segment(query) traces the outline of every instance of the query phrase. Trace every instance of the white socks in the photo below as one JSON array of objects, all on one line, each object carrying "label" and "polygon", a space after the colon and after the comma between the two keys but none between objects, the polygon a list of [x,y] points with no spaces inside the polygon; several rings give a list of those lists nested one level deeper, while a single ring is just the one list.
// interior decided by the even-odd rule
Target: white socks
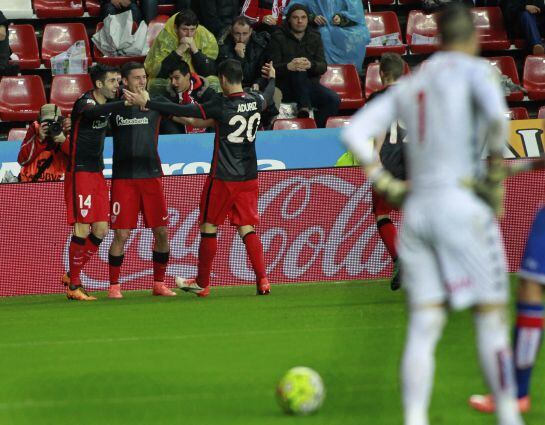
[{"label": "white socks", "polygon": [[523,421],[520,416],[516,400],[516,387],[514,374],[512,354],[508,334],[508,327],[505,310],[501,309],[497,309],[487,312],[475,312],[475,322],[477,334],[477,341],[481,366],[489,387],[495,399],[497,416],[499,425],[522,425]]},{"label": "white socks", "polygon": [[411,310],[407,341],[402,362],[402,388],[405,425],[428,425],[428,410],[433,382],[435,364],[434,353],[446,320],[446,313],[442,307],[432,307]]}]

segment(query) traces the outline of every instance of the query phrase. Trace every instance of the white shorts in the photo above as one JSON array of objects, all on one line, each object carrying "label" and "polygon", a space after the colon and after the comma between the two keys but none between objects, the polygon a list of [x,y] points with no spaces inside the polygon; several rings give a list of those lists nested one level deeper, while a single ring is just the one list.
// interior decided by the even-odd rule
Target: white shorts
[{"label": "white shorts", "polygon": [[480,304],[505,304],[508,299],[508,283],[504,250],[497,224],[489,207],[470,192],[463,190],[453,190],[437,196],[413,197],[409,198],[404,209],[404,223],[400,234],[399,255],[401,261],[403,286],[407,290],[411,307],[448,302],[452,309],[457,310]]}]

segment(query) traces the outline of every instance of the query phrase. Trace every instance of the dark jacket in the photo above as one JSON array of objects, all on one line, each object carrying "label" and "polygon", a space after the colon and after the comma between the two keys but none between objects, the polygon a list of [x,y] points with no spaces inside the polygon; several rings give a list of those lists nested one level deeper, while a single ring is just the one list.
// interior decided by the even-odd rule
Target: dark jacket
[{"label": "dark jacket", "polygon": [[276,84],[283,92],[289,85],[287,78],[288,74],[287,64],[293,59],[297,57],[306,57],[311,63],[311,68],[307,71],[308,75],[311,80],[319,81],[321,75],[324,74],[327,68],[322,40],[319,32],[312,29],[308,28],[302,39],[298,40],[290,31],[286,24],[281,28],[273,33],[269,47],[269,59],[272,60],[276,71]]},{"label": "dark jacket", "polygon": [[198,14],[200,23],[213,33],[217,39],[218,39],[226,28],[230,26],[234,18],[240,14],[240,0],[201,0],[197,2],[198,8]]},{"label": "dark jacket", "polygon": [[520,16],[527,5],[533,5],[540,8],[542,15],[545,11],[545,0],[501,0],[500,5],[506,24],[506,28],[509,36],[512,38],[520,37],[521,33],[520,24]]},{"label": "dark jacket", "polygon": [[263,32],[253,32],[249,41],[246,47],[245,57],[241,58],[237,55],[234,49],[236,44],[230,33],[220,46],[217,62],[218,64],[227,59],[234,59],[240,62],[243,70],[243,86],[246,87],[253,85],[255,83],[261,84],[265,81],[261,76],[261,68],[267,59],[267,49],[270,39],[270,34]]},{"label": "dark jacket", "polygon": [[9,59],[11,54],[11,50],[9,44],[9,36],[8,27],[10,23],[6,18],[0,10],[0,26],[5,26],[6,32],[6,36],[4,40],[0,41],[0,67],[7,67]]}]

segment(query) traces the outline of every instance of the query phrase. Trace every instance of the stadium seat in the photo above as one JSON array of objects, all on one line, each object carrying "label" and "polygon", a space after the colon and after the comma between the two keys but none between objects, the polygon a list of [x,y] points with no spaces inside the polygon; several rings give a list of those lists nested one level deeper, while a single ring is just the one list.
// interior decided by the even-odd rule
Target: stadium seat
[{"label": "stadium seat", "polygon": [[170,17],[166,15],[159,15],[151,21],[148,26],[147,42],[150,47],[157,36],[162,30],[166,22]]},{"label": "stadium seat", "polygon": [[398,4],[401,6],[409,5],[413,5],[421,3],[421,0],[398,0]]},{"label": "stadium seat", "polygon": [[401,31],[396,13],[392,11],[387,11],[385,12],[381,12],[367,13],[365,16],[366,23],[372,38],[378,37],[390,34],[398,33],[398,38],[401,45],[385,46],[373,46],[369,45],[366,50],[366,57],[380,56],[384,53],[389,52],[393,52],[401,54],[405,54],[406,50],[406,45],[402,44]]},{"label": "stadium seat", "polygon": [[[133,61],[140,62],[144,62],[146,56],[112,56],[108,57],[104,56],[93,42],[93,56],[97,63],[101,63],[112,66],[120,66],[125,63]],[[96,27],[95,32],[98,32],[104,26],[103,22],[99,22]],[[133,34],[138,27],[137,24],[133,22]]]},{"label": "stadium seat", "polygon": [[529,119],[529,115],[527,109],[524,107],[511,107],[513,108],[509,108],[507,115],[510,120],[522,120]]},{"label": "stadium seat", "polygon": [[362,93],[361,83],[355,66],[351,64],[337,65],[328,64],[327,67],[327,71],[321,76],[320,83],[334,91],[340,96],[341,101],[340,108],[341,110],[352,109],[357,109],[364,105],[364,99]]},{"label": "stadium seat", "polygon": [[101,6],[100,0],[85,0],[85,9],[89,15],[89,16],[93,17],[97,17],[100,16],[100,12]]},{"label": "stadium seat", "polygon": [[71,114],[74,102],[83,94],[93,88],[93,85],[90,76],[87,74],[80,74],[76,75],[57,75],[52,78],[50,101],[60,107],[63,115],[67,116]]},{"label": "stadium seat", "polygon": [[471,9],[474,19],[475,25],[479,32],[480,44],[482,50],[506,50],[510,48],[511,43],[508,38],[504,25],[502,13],[500,7],[477,7]]},{"label": "stadium seat", "polygon": [[[498,57],[490,57],[486,58],[492,66],[496,67],[501,73],[507,76],[516,84],[520,85],[520,81],[514,59],[510,56],[502,56]],[[525,95],[521,90],[514,92],[507,96],[507,100],[512,101],[522,101]]]},{"label": "stadium seat", "polygon": [[523,86],[528,92],[528,97],[532,100],[541,100],[545,99],[545,56],[538,56],[528,55],[525,61],[523,73]]},{"label": "stadium seat", "polygon": [[10,25],[8,30],[9,32],[9,44],[12,52],[18,56],[19,60],[11,60],[10,63],[19,65],[20,69],[29,69],[40,68],[41,63],[36,35],[33,26],[29,24],[24,24],[20,25]]},{"label": "stadium seat", "polygon": [[81,0],[33,0],[34,9],[37,17],[40,19],[55,18],[61,18],[82,17],[84,13],[84,8]]},{"label": "stadium seat", "polygon": [[340,128],[348,126],[350,122],[351,116],[335,116],[333,117],[329,117],[326,122],[326,128]]},{"label": "stadium seat", "polygon": [[88,37],[84,24],[80,23],[56,23],[54,24],[46,24],[43,34],[42,47],[42,61],[47,68],[51,68],[51,57],[55,56],[65,51],[78,40],[82,40],[85,42],[88,64],[90,65],[92,62]]},{"label": "stadium seat", "polygon": [[420,10],[410,10],[407,20],[407,25],[406,38],[411,52],[417,54],[428,54],[437,51],[439,46],[437,41],[418,40],[419,37],[435,37],[438,35],[437,20],[437,13],[427,14]]},{"label": "stadium seat", "polygon": [[11,128],[8,134],[7,141],[22,141],[24,138],[27,132],[27,128]]},{"label": "stadium seat", "polygon": [[174,4],[160,4],[157,6],[158,14],[161,15],[166,15],[170,16],[174,14],[175,11],[176,13],[176,5]]},{"label": "stadium seat", "polygon": [[294,118],[290,119],[275,119],[273,126],[273,130],[288,130],[309,129],[313,129],[317,128],[315,121],[311,118]]},{"label": "stadium seat", "polygon": [[0,119],[3,121],[32,121],[36,119],[40,109],[43,104],[47,103],[44,86],[41,78],[37,75],[24,75],[15,77],[5,76],[0,81]]},{"label": "stadium seat", "polygon": [[537,118],[541,119],[545,119],[545,106],[541,106],[538,111],[538,115]]},{"label": "stadium seat", "polygon": [[[365,96],[367,100],[372,93],[382,89],[383,85],[380,76],[379,70],[380,66],[378,61],[369,64],[366,71],[365,90]],[[407,63],[405,63],[404,71],[404,75],[411,73],[410,69]]]},{"label": "stadium seat", "polygon": [[391,6],[395,5],[395,0],[369,0],[369,2],[371,5],[372,6]]}]

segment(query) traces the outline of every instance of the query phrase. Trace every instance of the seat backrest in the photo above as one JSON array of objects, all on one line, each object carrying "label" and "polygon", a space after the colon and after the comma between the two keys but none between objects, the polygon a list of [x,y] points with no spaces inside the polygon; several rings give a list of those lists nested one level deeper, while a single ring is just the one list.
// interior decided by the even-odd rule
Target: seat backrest
[{"label": "seat backrest", "polygon": [[50,98],[52,103],[56,104],[61,109],[64,116],[70,115],[74,102],[86,92],[92,89],[93,85],[90,76],[87,74],[82,74],[80,75],[57,75],[53,77],[51,88],[51,94]]},{"label": "seat backrest", "polygon": [[80,23],[55,23],[53,24],[47,24],[44,30],[42,44],[42,59],[47,60],[54,56],[65,51],[78,40],[83,40],[85,43],[86,52],[88,57],[91,58],[88,36],[84,24]]},{"label": "seat backrest", "polygon": [[529,115],[527,109],[524,107],[511,107],[513,108],[509,108],[510,119],[517,120],[522,120],[529,119]]},{"label": "seat backrest", "polygon": [[471,9],[473,16],[475,26],[480,33],[482,38],[490,36],[496,38],[506,39],[507,35],[504,24],[503,16],[500,7],[476,7]]},{"label": "seat backrest", "polygon": [[520,84],[520,81],[516,67],[514,59],[510,56],[501,56],[497,57],[490,57],[486,58],[490,63],[493,66],[499,69],[501,73],[509,77],[515,84]]},{"label": "seat backrest", "polygon": [[38,110],[43,104],[47,103],[44,86],[41,78],[37,75],[24,75],[15,77],[5,76],[0,81],[0,117],[4,120],[31,120],[36,119]]},{"label": "seat backrest", "polygon": [[384,12],[378,12],[366,13],[365,16],[366,24],[369,30],[371,37],[376,37],[381,36],[386,34],[399,33],[401,38],[401,31],[397,17],[396,13],[388,10]]},{"label": "seat backrest", "polygon": [[339,94],[341,98],[346,97],[354,97],[361,96],[362,91],[359,76],[355,67],[353,64],[344,64],[342,65],[328,64],[326,72],[321,76],[320,83],[325,86],[333,90]]},{"label": "seat backrest", "polygon": [[438,35],[437,17],[438,17],[437,13],[427,14],[420,10],[412,10],[409,14],[407,20],[407,42],[411,43],[410,42],[413,34],[417,34],[428,37],[433,37]]},{"label": "seat backrest", "polygon": [[523,75],[523,80],[525,87],[529,84],[532,85],[545,85],[545,57],[541,56],[536,56],[530,55],[526,57],[524,66]]},{"label": "seat backrest", "polygon": [[275,120],[273,126],[273,130],[287,130],[308,129],[313,129],[317,128],[315,121],[311,118],[293,118],[291,119],[279,119]]},{"label": "seat backrest", "polygon": [[7,140],[10,141],[22,141],[26,135],[27,131],[27,128],[11,128],[8,134]]},{"label": "seat backrest", "polygon": [[150,47],[157,36],[162,30],[166,22],[170,17],[166,15],[159,15],[151,21],[148,26],[147,38],[147,42]]},{"label": "seat backrest", "polygon": [[39,53],[37,39],[32,25],[28,24],[22,24],[20,25],[10,25],[8,29],[9,33],[9,44],[12,51],[21,59],[32,59],[39,58]]},{"label": "seat backrest", "polygon": [[326,128],[340,128],[348,126],[350,123],[351,116],[332,116],[334,117],[329,117],[326,122]]},{"label": "seat backrest", "polygon": [[541,106],[538,111],[538,118],[543,119],[545,119],[545,106]]}]

